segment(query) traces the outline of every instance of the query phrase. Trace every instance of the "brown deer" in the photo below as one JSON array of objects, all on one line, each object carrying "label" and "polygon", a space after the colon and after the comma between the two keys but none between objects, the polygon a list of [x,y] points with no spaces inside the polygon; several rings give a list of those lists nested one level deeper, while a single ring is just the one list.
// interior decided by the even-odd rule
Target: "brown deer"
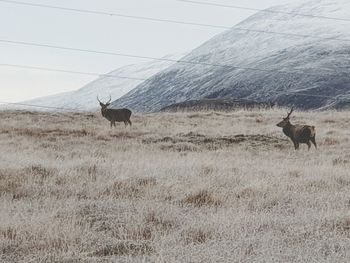
[{"label": "brown deer", "polygon": [[132,113],[130,110],[125,108],[121,109],[109,109],[108,106],[110,105],[111,99],[111,95],[109,101],[105,103],[102,103],[97,96],[97,100],[99,101],[101,108],[101,113],[103,117],[110,121],[110,125],[116,127],[115,121],[116,122],[124,122],[125,126],[127,126],[129,124],[131,127],[132,123],[130,120],[130,117]]},{"label": "brown deer", "polygon": [[295,150],[299,149],[299,145],[300,143],[304,143],[308,145],[308,150],[310,150],[311,146],[311,142],[312,142],[317,150],[317,146],[315,138],[316,136],[316,131],[314,126],[302,125],[292,125],[290,122],[290,115],[293,113],[294,109],[293,107],[290,111],[285,119],[284,117],[282,121],[277,124],[278,127],[282,127],[283,129],[284,134],[290,138],[294,144]]}]

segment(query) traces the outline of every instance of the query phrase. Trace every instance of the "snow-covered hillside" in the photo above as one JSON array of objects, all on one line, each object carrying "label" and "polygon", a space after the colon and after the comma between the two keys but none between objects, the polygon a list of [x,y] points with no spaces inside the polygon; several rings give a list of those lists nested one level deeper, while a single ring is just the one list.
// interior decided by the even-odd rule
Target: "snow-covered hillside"
[{"label": "snow-covered hillside", "polygon": [[[293,105],[304,108],[343,107],[350,103],[350,22],[302,16],[268,12],[259,12],[232,28],[218,35],[194,50],[181,60],[194,62],[229,65],[229,67],[211,66],[178,63],[157,74],[112,104],[119,107],[126,106],[139,111],[154,111],[173,103],[206,97],[212,98],[229,97],[242,98],[260,101],[274,101],[281,105]],[[270,8],[273,10],[349,19],[350,9],[350,0],[307,0]],[[271,34],[260,32],[249,32],[236,29],[241,28],[282,33],[282,34]],[[308,37],[285,35],[283,33],[314,36]],[[234,68],[235,65],[245,69]],[[247,68],[256,68],[261,70],[253,70]]]},{"label": "snow-covered hillside", "polygon": [[93,110],[99,108],[99,105],[96,98],[97,94],[101,100],[107,100],[111,94],[112,99],[117,99],[129,92],[139,84],[143,82],[143,80],[128,79],[112,77],[110,76],[122,76],[139,79],[146,79],[163,70],[175,63],[167,60],[175,60],[180,59],[183,54],[177,54],[175,55],[169,55],[162,58],[165,60],[159,61],[153,61],[130,65],[122,67],[107,74],[108,76],[101,77],[90,83],[78,90],[39,98],[24,102],[22,103],[55,107],[72,108],[80,110]]}]

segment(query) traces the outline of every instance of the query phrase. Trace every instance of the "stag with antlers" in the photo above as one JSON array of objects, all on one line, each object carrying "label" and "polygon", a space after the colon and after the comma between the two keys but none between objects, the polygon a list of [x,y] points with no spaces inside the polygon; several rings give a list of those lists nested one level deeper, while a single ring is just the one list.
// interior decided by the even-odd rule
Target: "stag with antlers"
[{"label": "stag with antlers", "polygon": [[115,121],[116,122],[124,122],[125,126],[129,125],[131,126],[132,124],[130,120],[130,117],[132,113],[130,110],[125,108],[121,109],[112,109],[108,108],[112,99],[111,100],[111,95],[109,101],[105,103],[102,103],[97,96],[97,99],[100,104],[101,108],[101,113],[103,117],[110,121],[110,125],[116,127]]},{"label": "stag with antlers", "polygon": [[317,150],[317,145],[315,140],[316,134],[315,126],[301,125],[294,125],[290,123],[290,117],[294,110],[294,108],[292,108],[290,112],[288,114],[286,118],[282,118],[284,119],[276,125],[284,129],[283,130],[284,134],[290,138],[294,144],[295,150],[299,149],[299,145],[300,143],[304,143],[308,145],[308,149],[310,150],[312,142]]}]

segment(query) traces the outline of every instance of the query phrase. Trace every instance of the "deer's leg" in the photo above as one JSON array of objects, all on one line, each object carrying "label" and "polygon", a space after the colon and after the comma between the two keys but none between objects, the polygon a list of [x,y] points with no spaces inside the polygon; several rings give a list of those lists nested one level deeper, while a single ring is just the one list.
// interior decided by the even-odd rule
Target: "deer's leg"
[{"label": "deer's leg", "polygon": [[292,141],[294,145],[295,149],[296,151],[297,149],[297,144],[293,139]]},{"label": "deer's leg", "polygon": [[299,148],[299,143],[295,141],[293,141],[295,149],[296,150],[300,149]]},{"label": "deer's leg", "polygon": [[111,129],[113,126],[113,122],[111,120],[110,125]]},{"label": "deer's leg", "polygon": [[314,145],[317,150],[317,144],[315,140],[315,136],[310,139],[311,141]]},{"label": "deer's leg", "polygon": [[309,141],[307,142],[308,148],[309,151],[311,147],[311,142]]},{"label": "deer's leg", "polygon": [[132,126],[132,121],[131,123],[130,119],[127,120],[130,126]]}]

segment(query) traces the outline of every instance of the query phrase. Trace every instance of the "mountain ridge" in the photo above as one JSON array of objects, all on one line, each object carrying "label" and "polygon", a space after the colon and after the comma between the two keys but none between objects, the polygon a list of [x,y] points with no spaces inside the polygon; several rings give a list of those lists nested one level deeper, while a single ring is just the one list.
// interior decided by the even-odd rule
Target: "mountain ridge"
[{"label": "mountain ridge", "polygon": [[[312,37],[284,36],[277,34],[239,31],[235,29],[228,30],[214,37],[195,49],[182,59],[190,62],[203,64],[193,64],[177,63],[159,73],[139,85],[131,92],[112,103],[116,107],[129,107],[137,111],[156,111],[168,105],[185,101],[199,99],[209,96],[215,93],[217,98],[226,97],[264,101],[273,101],[280,105],[287,106],[293,105],[305,109],[313,109],[329,107],[342,108],[350,103],[350,80],[349,76],[350,62],[347,58],[350,53],[350,26],[350,22],[346,22],[277,13],[269,13],[261,11],[238,24],[237,27],[293,34],[308,35]],[[312,0],[273,7],[268,10],[281,10],[289,12],[343,17],[350,12],[350,3],[343,0],[332,1],[328,0],[316,1]],[[204,66],[203,63],[231,65],[232,67],[222,67]],[[334,38],[343,38],[349,41],[334,40]],[[329,38],[329,40],[321,40],[316,37]],[[256,68],[262,71],[250,70],[246,68]],[[235,65],[246,69],[234,69]],[[319,97],[306,95],[320,95]]]},{"label": "mountain ridge", "polygon": [[[65,92],[20,102],[24,104],[31,104],[41,106],[47,106],[51,107],[75,109],[85,111],[97,110],[100,107],[95,96],[99,96],[101,100],[108,100],[110,95],[114,100],[129,92],[144,80],[141,79],[146,79],[175,63],[174,60],[177,60],[183,56],[183,53],[178,53],[165,56],[160,60],[156,60],[140,63],[131,64],[121,67],[106,74],[87,84],[78,90]],[[11,108],[28,108],[25,106],[18,106],[12,105]],[[46,110],[43,108],[37,108],[41,110]],[[121,76],[121,78],[115,77],[112,76]],[[124,76],[129,78],[122,78]]]}]

